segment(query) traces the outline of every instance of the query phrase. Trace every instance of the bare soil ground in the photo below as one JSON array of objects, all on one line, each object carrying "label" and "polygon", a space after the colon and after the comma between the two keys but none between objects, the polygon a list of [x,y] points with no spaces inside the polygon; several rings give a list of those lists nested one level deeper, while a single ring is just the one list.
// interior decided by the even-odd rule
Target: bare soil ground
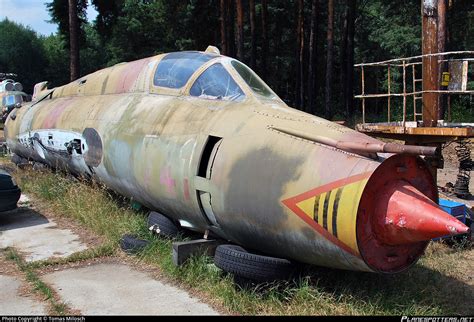
[{"label": "bare soil ground", "polygon": [[[440,187],[440,197],[446,199],[453,200],[462,203],[466,204],[469,208],[474,209],[474,196],[472,196],[468,199],[461,199],[447,192],[443,191],[447,184],[451,184],[453,185],[456,183],[457,175],[459,171],[459,162],[457,157],[455,148],[458,144],[454,142],[449,144],[448,144],[443,148],[442,152],[444,160],[444,169],[438,169],[438,187]],[[471,194],[474,195],[474,172],[471,172],[471,175],[469,187]],[[474,155],[474,140],[472,140],[471,147],[471,159]]]}]

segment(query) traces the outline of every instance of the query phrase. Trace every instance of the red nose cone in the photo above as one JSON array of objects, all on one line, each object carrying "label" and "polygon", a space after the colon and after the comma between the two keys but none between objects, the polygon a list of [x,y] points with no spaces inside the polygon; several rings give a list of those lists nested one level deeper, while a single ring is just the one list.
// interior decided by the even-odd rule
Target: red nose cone
[{"label": "red nose cone", "polygon": [[395,181],[385,187],[378,195],[375,210],[378,219],[374,229],[378,240],[389,245],[399,245],[431,240],[437,237],[467,233],[469,228],[459,221],[439,208],[437,204],[432,201],[406,181]]}]

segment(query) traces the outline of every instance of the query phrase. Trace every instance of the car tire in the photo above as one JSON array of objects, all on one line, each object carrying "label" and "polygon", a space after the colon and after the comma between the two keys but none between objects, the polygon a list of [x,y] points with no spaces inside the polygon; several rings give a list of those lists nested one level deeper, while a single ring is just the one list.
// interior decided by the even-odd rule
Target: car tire
[{"label": "car tire", "polygon": [[0,212],[13,210],[17,208],[17,203],[21,195],[21,190],[18,188],[14,189],[8,190],[0,190]]},{"label": "car tire", "polygon": [[223,244],[225,245],[219,245],[216,249],[214,260],[215,265],[224,271],[251,280],[259,282],[269,282],[279,280],[286,280],[290,278],[295,271],[295,265],[286,259],[266,256],[250,253],[241,247],[236,245]]},{"label": "car tire", "polygon": [[16,154],[13,154],[11,158],[11,162],[18,166],[21,165],[26,164],[28,163],[28,159],[22,157]]},{"label": "car tire", "polygon": [[176,238],[179,233],[180,229],[177,224],[167,217],[160,213],[153,211],[149,213],[147,224],[148,222],[148,227],[151,232],[167,238]]},{"label": "car tire", "polygon": [[147,246],[149,242],[145,240],[139,239],[132,235],[126,234],[127,235],[123,235],[120,241],[120,245],[121,249],[127,253],[132,254],[138,253],[142,250]]}]

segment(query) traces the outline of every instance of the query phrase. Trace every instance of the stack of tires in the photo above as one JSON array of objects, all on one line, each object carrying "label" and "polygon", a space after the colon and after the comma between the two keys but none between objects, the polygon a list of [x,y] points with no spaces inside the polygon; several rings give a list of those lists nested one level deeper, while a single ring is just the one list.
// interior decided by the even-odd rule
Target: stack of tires
[{"label": "stack of tires", "polygon": [[0,169],[0,212],[12,210],[17,207],[17,203],[21,195],[21,191],[10,174],[5,171]]}]

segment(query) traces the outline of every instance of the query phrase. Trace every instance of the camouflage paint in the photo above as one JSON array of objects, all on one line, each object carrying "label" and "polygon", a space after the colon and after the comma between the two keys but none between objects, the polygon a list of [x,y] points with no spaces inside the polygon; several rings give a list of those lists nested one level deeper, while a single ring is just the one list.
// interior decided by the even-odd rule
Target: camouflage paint
[{"label": "camouflage paint", "polygon": [[[376,160],[273,130],[273,128],[285,128],[345,141],[381,143],[379,141],[332,122],[292,109],[279,99],[267,100],[256,97],[232,67],[228,57],[218,56],[197,70],[181,90],[153,87],[153,75],[162,55],[134,62],[121,64],[96,72],[64,86],[54,89],[50,97],[40,100],[47,90],[38,93],[39,100],[13,112],[16,118],[9,118],[6,125],[8,131],[7,142],[14,153],[45,163],[27,140],[20,141],[19,137],[31,137],[39,131],[82,133],[87,129],[95,131],[97,135],[80,136],[76,139],[88,143],[82,155],[87,162],[85,167],[71,167],[73,157],[66,154],[51,156],[55,163],[84,174],[90,174],[114,190],[172,218],[184,222],[192,229],[203,232],[207,229],[222,237],[251,249],[308,263],[351,270],[374,271],[361,257],[356,231],[359,202],[367,181],[387,155],[379,155]],[[221,101],[191,97],[187,94],[195,79],[209,66],[219,62],[224,66],[247,95],[242,102]],[[198,170],[202,161],[203,151],[210,135],[222,139],[209,157],[206,174],[199,176]]]}]

